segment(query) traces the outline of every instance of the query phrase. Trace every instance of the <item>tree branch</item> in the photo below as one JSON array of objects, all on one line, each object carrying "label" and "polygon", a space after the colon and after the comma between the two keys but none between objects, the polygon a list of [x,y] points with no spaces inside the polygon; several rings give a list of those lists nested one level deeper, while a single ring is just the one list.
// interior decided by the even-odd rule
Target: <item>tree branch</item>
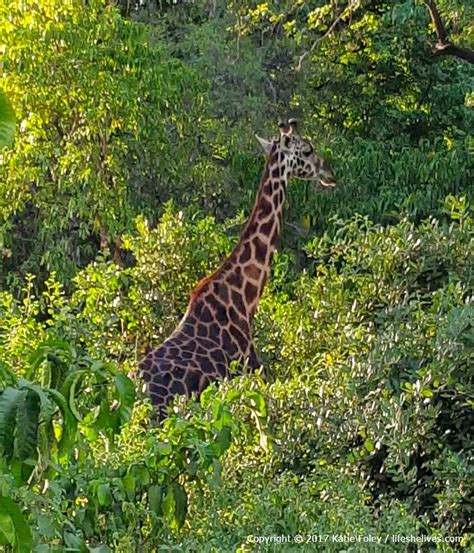
[{"label": "tree branch", "polygon": [[308,55],[312,54],[318,44],[329,35],[330,35],[339,23],[343,17],[347,14],[346,10],[348,9],[351,14],[352,4],[351,0],[349,0],[348,6],[342,10],[338,17],[334,20],[325,33],[317,39],[315,41],[312,45],[309,50],[305,51],[299,58],[298,64],[295,69],[297,72],[301,71],[303,62]]},{"label": "tree branch", "polygon": [[434,55],[437,56],[450,55],[464,60],[474,65],[474,51],[459,47],[449,43],[442,45],[437,44],[435,48]]},{"label": "tree branch", "polygon": [[450,55],[464,60],[470,63],[474,64],[474,51],[459,47],[454,45],[450,42],[444,25],[435,2],[434,0],[423,0],[430,14],[431,19],[434,26],[438,41],[435,45],[433,51],[434,55],[437,56]]},{"label": "tree branch", "polygon": [[443,23],[440,16],[439,12],[435,3],[433,0],[423,0],[429,12],[440,44],[445,44],[447,41],[447,34]]}]

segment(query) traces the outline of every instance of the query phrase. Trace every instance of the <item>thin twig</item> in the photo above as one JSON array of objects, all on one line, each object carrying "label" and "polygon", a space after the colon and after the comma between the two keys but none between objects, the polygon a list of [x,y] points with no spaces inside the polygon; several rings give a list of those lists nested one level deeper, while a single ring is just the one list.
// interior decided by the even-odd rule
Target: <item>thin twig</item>
[{"label": "thin twig", "polygon": [[[298,65],[297,63],[296,70],[298,72],[301,70],[303,61],[308,55],[312,54],[318,44],[330,34],[333,33],[332,32],[341,20],[346,13],[346,8],[344,8],[337,18],[333,22],[325,33],[314,42],[309,50],[305,51],[299,58]],[[347,7],[349,10],[352,15],[352,3],[350,0]]]}]

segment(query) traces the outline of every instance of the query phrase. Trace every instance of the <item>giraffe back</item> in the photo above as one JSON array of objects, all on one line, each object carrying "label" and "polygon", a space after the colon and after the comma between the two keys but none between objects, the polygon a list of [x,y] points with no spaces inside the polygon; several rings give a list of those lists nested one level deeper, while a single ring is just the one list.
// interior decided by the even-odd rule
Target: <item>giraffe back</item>
[{"label": "giraffe back", "polygon": [[153,404],[158,408],[161,416],[165,414],[167,404],[174,395],[185,395],[189,397],[192,393],[200,394],[211,381],[230,376],[229,366],[232,361],[242,361],[247,358],[252,366],[257,364],[251,345],[250,326],[244,312],[244,306],[232,301],[232,291],[225,281],[206,281],[199,286],[199,291],[192,296],[186,315],[173,333],[156,349],[150,352],[139,364],[140,371]]}]

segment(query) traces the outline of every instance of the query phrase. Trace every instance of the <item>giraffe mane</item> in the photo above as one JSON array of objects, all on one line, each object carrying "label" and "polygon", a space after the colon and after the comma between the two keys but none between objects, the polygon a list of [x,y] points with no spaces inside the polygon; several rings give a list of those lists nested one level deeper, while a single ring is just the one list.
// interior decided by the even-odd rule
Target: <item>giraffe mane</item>
[{"label": "giraffe mane", "polygon": [[220,270],[220,267],[219,269],[210,275],[203,277],[198,283],[191,291],[190,293],[190,297],[191,301],[195,300],[198,296],[200,296],[204,288],[217,274]]}]

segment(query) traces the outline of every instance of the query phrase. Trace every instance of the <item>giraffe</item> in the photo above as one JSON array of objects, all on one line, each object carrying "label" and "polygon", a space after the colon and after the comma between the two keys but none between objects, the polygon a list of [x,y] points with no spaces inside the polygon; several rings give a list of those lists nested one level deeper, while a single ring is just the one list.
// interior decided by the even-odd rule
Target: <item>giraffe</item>
[{"label": "giraffe", "polygon": [[201,280],[191,293],[187,311],[176,329],[158,348],[148,353],[139,364],[139,369],[145,388],[158,412],[158,417],[161,421],[166,415],[168,402],[175,395],[200,394],[211,382],[220,378],[230,377],[229,366],[232,361],[236,361],[252,370],[259,368],[260,364],[252,342],[252,325],[259,301],[269,275],[271,262],[282,225],[282,215],[288,180],[292,177],[313,181],[324,187],[335,187],[335,177],[330,167],[317,155],[309,142],[299,136],[296,119],[290,119],[287,123],[279,122],[280,135],[269,141],[256,136],[267,156],[265,168],[252,210],[237,245],[215,272]]}]

